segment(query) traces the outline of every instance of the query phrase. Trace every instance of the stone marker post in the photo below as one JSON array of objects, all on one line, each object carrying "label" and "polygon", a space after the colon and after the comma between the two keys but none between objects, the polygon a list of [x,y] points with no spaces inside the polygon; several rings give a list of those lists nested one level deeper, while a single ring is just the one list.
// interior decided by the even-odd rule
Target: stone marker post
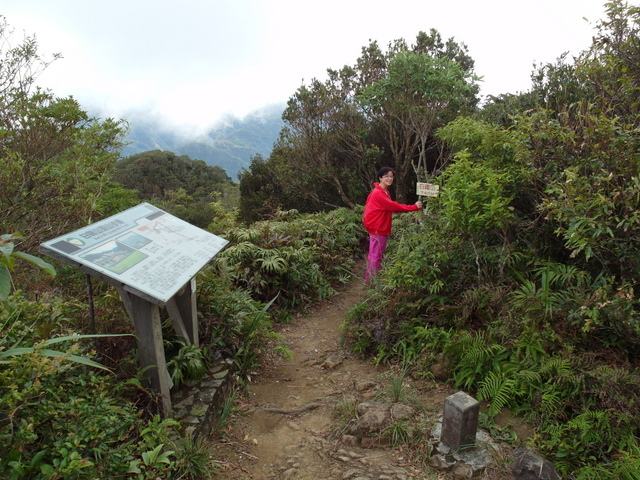
[{"label": "stone marker post", "polygon": [[444,411],[442,425],[442,429],[440,441],[454,452],[459,450],[461,447],[474,446],[475,442],[479,412],[480,403],[472,397],[461,391],[446,398],[444,406]]}]

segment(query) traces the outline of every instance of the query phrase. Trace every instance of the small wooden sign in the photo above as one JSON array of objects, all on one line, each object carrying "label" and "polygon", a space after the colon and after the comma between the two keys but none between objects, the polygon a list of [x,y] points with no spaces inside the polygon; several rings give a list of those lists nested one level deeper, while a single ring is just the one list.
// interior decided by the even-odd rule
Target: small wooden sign
[{"label": "small wooden sign", "polygon": [[420,196],[435,197],[439,196],[439,186],[437,185],[426,183],[417,183],[416,188],[416,194]]}]

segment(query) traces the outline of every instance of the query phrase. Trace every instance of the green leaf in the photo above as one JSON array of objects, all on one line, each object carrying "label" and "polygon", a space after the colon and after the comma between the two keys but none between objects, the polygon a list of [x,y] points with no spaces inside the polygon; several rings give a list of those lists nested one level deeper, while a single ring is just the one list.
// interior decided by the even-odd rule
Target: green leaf
[{"label": "green leaf", "polygon": [[[15,347],[4,351],[0,351],[0,359],[27,354],[34,353],[53,358],[65,357],[75,363],[86,365],[92,367],[101,369],[111,373],[110,369],[88,358],[76,355],[72,355],[67,353],[49,349],[36,347]],[[126,336],[129,334],[97,334],[95,335],[76,335],[53,338],[42,343],[42,345],[47,346],[65,341],[92,338]],[[10,361],[4,360],[0,360],[0,364],[6,364]]]},{"label": "green leaf", "polygon": [[88,334],[86,335],[72,335],[56,337],[47,340],[42,343],[46,346],[67,341],[73,341],[82,339],[97,338],[117,337],[122,336],[134,336],[131,334]]},{"label": "green leaf", "polygon": [[13,243],[0,243],[0,252],[5,258],[9,258],[13,252],[14,247]]},{"label": "green leaf", "polygon": [[55,268],[49,263],[38,257],[22,252],[14,252],[13,255],[17,257],[21,258],[34,264],[38,266],[44,270],[48,273],[54,276],[56,275]]},{"label": "green leaf", "polygon": [[33,456],[33,457],[31,461],[31,466],[34,466],[39,464],[46,453],[47,452],[43,450],[38,452]]},{"label": "green leaf", "polygon": [[8,269],[5,265],[0,265],[0,300],[3,301],[7,300],[11,290],[11,277],[10,273]]},{"label": "green leaf", "polygon": [[139,468],[140,460],[136,459],[135,459],[130,462],[127,472],[128,473],[135,473],[139,474],[142,473],[141,469]]},{"label": "green leaf", "polygon": [[142,453],[142,458],[145,464],[145,465],[149,466],[154,464],[156,463],[161,450],[164,446],[164,444],[160,444],[151,451],[145,452]]},{"label": "green leaf", "polygon": [[169,464],[171,463],[169,456],[173,455],[174,453],[174,451],[165,451],[167,452],[163,452],[157,459],[157,462],[161,462]]},{"label": "green leaf", "polygon": [[14,248],[14,244],[12,240],[16,238],[15,235],[8,234],[4,234],[0,236],[0,252],[5,256],[3,257],[9,258],[13,252]]},{"label": "green leaf", "polygon": [[40,470],[42,474],[49,476],[51,476],[54,474],[55,470],[52,465],[48,464],[44,464],[40,466]]}]

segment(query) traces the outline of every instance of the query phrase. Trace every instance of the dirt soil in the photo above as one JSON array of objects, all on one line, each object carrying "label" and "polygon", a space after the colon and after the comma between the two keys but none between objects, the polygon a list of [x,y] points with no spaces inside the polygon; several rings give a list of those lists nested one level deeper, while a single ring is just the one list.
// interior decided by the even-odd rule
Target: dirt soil
[{"label": "dirt soil", "polygon": [[[269,479],[298,480],[312,479],[395,480],[422,479],[443,479],[448,477],[429,466],[427,456],[413,450],[373,444],[363,446],[336,429],[335,406],[349,397],[359,402],[377,398],[389,385],[389,378],[394,372],[388,367],[377,367],[354,356],[340,344],[340,326],[350,308],[364,297],[365,285],[357,276],[342,293],[323,302],[306,314],[295,319],[280,330],[284,341],[293,354],[291,361],[277,356],[254,380],[247,393],[236,399],[237,405],[227,431],[217,444],[216,458],[221,470],[215,478],[221,480]],[[445,385],[429,380],[410,380],[412,389],[418,393],[427,413],[435,418],[442,409],[446,397],[455,392]],[[508,478],[501,475],[483,476],[480,478]]]}]

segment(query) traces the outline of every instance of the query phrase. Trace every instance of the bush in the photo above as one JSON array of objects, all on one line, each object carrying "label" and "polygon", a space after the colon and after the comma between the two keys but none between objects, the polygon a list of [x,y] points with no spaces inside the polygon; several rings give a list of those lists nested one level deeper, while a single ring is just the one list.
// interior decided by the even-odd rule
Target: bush
[{"label": "bush", "polygon": [[301,215],[294,211],[281,212],[279,220],[258,222],[249,227],[229,230],[224,236],[230,241],[230,246],[218,255],[218,262],[230,277],[234,287],[248,291],[255,299],[265,303],[277,297],[275,305],[284,310],[303,307],[313,302],[327,297],[335,293],[334,286],[346,283],[350,277],[355,256],[360,253],[360,241],[364,231],[361,226],[361,213],[345,209],[341,209],[329,213]]},{"label": "bush", "polygon": [[206,478],[186,475],[189,471],[209,470],[207,457],[176,455],[175,451],[183,442],[178,433],[176,422],[151,418],[139,401],[142,397],[150,397],[151,393],[143,389],[137,377],[121,382],[111,373],[105,374],[91,358],[91,352],[79,342],[84,336],[72,335],[68,316],[78,312],[77,303],[52,299],[37,302],[24,299],[19,292],[7,298],[10,308],[0,309],[0,451],[4,452],[0,460],[0,478],[15,479],[70,479],[127,477],[140,479],[171,478]]}]

